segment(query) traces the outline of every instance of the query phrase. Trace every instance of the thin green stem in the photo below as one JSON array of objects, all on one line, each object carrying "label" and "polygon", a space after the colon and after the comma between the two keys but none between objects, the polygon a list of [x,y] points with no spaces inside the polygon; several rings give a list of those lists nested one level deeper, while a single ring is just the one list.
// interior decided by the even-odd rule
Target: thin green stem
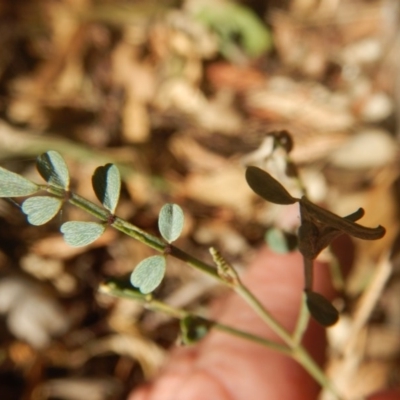
[{"label": "thin green stem", "polygon": [[269,312],[253,294],[244,284],[240,282],[234,289],[250,306],[259,316],[286,344],[292,348],[296,345],[295,344],[291,336],[288,332]]},{"label": "thin green stem", "polygon": [[161,240],[155,236],[151,235],[132,224],[120,218],[115,216],[114,220],[111,224],[114,228],[133,238],[154,249],[160,252],[164,253],[167,247],[167,245]]},{"label": "thin green stem", "polygon": [[284,354],[288,356],[292,356],[292,350],[288,347],[284,345],[275,342],[250,333],[216,322],[213,324],[213,328],[217,329],[249,341],[256,343],[274,350]]},{"label": "thin green stem", "polygon": [[330,391],[336,398],[336,400],[342,400],[342,398],[339,394],[336,388],[334,387],[329,379],[324,372],[320,367],[311,357],[307,351],[301,345],[293,351],[292,356],[320,385],[322,387]]},{"label": "thin green stem", "polygon": [[70,196],[68,200],[70,203],[84,210],[93,216],[99,219],[104,222],[107,221],[110,215],[109,211],[108,211],[103,208],[84,198],[74,193],[70,192]]},{"label": "thin green stem", "polygon": [[109,211],[80,196],[79,195],[61,188],[54,186],[41,185],[41,188],[47,191],[47,192],[56,196],[63,200],[67,201],[88,213],[104,222],[107,221],[110,215]]},{"label": "thin green stem", "polygon": [[310,313],[309,313],[306,302],[306,297],[305,292],[303,292],[301,302],[299,314],[295,329],[292,336],[293,340],[297,345],[301,343],[305,331],[308,325]]},{"label": "thin green stem", "polygon": [[197,317],[205,320],[215,329],[232,335],[264,346],[289,356],[292,354],[292,350],[288,347],[275,342],[236,328],[211,320],[205,318],[192,312],[187,311],[182,309],[178,309],[160,300],[155,299],[150,295],[145,295],[132,288],[122,287],[119,285],[117,280],[113,280],[107,283],[103,283],[100,287],[101,292],[118,297],[123,297],[130,298],[143,303],[144,307],[153,311],[161,312],[177,319],[181,320],[189,316],[195,318]]},{"label": "thin green stem", "polygon": [[169,250],[169,254],[174,257],[183,261],[197,269],[211,276],[217,280],[222,283],[226,283],[218,274],[217,270],[215,267],[201,261],[187,253],[176,247],[170,244]]},{"label": "thin green stem", "polygon": [[322,369],[315,362],[304,347],[293,337],[287,331],[264,307],[254,295],[241,283],[233,289],[239,294],[280,338],[288,345],[291,350],[291,355],[321,386],[331,391],[339,400],[339,396]]}]

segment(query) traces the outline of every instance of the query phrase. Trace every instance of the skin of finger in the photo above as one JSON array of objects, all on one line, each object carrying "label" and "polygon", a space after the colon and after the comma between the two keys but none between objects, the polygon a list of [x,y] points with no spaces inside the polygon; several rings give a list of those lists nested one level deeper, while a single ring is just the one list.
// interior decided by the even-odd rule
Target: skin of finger
[{"label": "skin of finger", "polygon": [[[185,361],[185,350],[173,357],[159,380],[141,397],[132,397],[131,400],[167,400],[166,393],[174,393],[174,399],[196,400],[196,392],[204,394],[204,389],[207,384],[220,392],[218,400],[232,399],[239,400],[251,398],[269,398],[312,399],[316,397],[319,388],[312,378],[295,362],[289,358],[256,344],[219,332],[214,331],[204,340],[195,346],[197,355],[190,360],[186,359],[185,369],[176,366]],[[243,281],[288,331],[293,329],[297,318],[303,285],[302,257],[295,253],[282,256],[263,249],[253,263]],[[224,311],[219,317],[222,322],[276,340],[276,335],[253,313],[243,301],[234,294],[227,299]],[[305,337],[305,343],[311,345],[313,354],[319,361],[323,359],[324,340],[323,329],[312,323]],[[333,294],[326,275],[327,268],[322,265],[316,265],[316,291]]]},{"label": "skin of finger", "polygon": [[399,400],[400,398],[400,389],[392,389],[394,390],[389,390],[375,394],[375,395],[369,397],[368,400]]}]

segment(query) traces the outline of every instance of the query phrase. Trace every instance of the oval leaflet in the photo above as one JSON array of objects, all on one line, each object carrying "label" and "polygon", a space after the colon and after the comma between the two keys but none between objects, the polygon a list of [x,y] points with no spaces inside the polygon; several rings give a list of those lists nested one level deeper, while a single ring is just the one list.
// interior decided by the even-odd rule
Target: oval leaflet
[{"label": "oval leaflet", "polygon": [[113,164],[107,164],[97,168],[94,173],[92,179],[92,185],[94,190],[97,197],[104,207],[112,213],[114,213],[119,199],[121,182],[120,175],[118,168]]},{"label": "oval leaflet", "polygon": [[71,246],[75,247],[79,247],[87,245],[93,242],[101,236],[105,230],[105,226],[101,224],[93,222],[70,221],[63,224],[60,229],[64,236],[64,240]]},{"label": "oval leaflet", "polygon": [[66,190],[68,189],[70,180],[67,166],[62,156],[58,152],[54,151],[49,151],[42,154],[37,158],[36,166],[40,174],[46,181],[50,185],[60,187]]},{"label": "oval leaflet", "polygon": [[130,280],[133,286],[137,287],[141,293],[146,294],[150,293],[156,289],[159,285],[164,277],[166,265],[166,260],[164,256],[156,255],[147,258],[143,260],[138,264],[134,270],[131,275]]},{"label": "oval leaflet", "polygon": [[175,241],[180,235],[182,231],[184,224],[184,214],[181,208],[177,204],[167,203],[162,208],[159,213],[158,224],[159,230],[163,238],[169,243]]},{"label": "oval leaflet", "polygon": [[0,197],[19,197],[32,195],[40,190],[40,187],[33,182],[15,173],[1,167],[0,168]]},{"label": "oval leaflet", "polygon": [[49,221],[57,214],[60,209],[62,205],[62,201],[56,198],[48,196],[36,196],[28,199],[23,202],[22,207],[22,211],[26,214],[29,223],[36,226],[45,224]]}]

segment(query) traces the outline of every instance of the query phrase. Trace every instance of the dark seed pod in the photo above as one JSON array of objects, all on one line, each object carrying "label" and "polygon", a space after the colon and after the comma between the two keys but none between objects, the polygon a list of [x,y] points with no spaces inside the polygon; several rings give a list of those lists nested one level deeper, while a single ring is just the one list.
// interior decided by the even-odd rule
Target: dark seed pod
[{"label": "dark seed pod", "polygon": [[328,327],[333,325],[337,322],[339,318],[339,314],[337,310],[326,298],[319,294],[315,292],[311,291],[306,291],[306,302],[310,313],[315,320],[324,327]]},{"label": "dark seed pod", "polygon": [[284,205],[293,204],[299,200],[299,199],[292,197],[282,185],[269,174],[263,170],[257,167],[253,166],[249,166],[246,170],[246,180],[251,189],[257,194],[264,199],[273,203],[278,204]]}]

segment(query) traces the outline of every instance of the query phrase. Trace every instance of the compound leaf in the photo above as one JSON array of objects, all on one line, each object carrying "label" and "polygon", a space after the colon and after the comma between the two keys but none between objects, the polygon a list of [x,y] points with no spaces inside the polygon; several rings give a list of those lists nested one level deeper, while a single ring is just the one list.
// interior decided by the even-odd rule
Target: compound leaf
[{"label": "compound leaf", "polygon": [[105,166],[101,166],[96,169],[92,178],[92,182],[93,188],[97,197],[104,207],[112,213],[114,213],[119,199],[121,182],[119,170],[115,165],[111,164],[106,164]]},{"label": "compound leaf", "polygon": [[0,197],[15,197],[28,196],[33,194],[40,190],[40,187],[31,181],[15,173],[1,167],[0,168]]},{"label": "compound leaf", "polygon": [[162,208],[159,213],[158,224],[159,230],[163,238],[169,243],[175,241],[180,235],[182,231],[184,223],[184,215],[182,209],[176,204],[166,203]]},{"label": "compound leaf", "polygon": [[22,210],[27,216],[29,223],[36,226],[45,224],[53,218],[57,214],[60,209],[62,205],[62,201],[56,198],[47,196],[36,196],[27,199],[23,202],[22,206]]},{"label": "compound leaf", "polygon": [[54,151],[49,151],[44,153],[37,158],[37,168],[41,176],[47,181],[49,185],[60,187],[67,190],[69,186],[69,174],[67,166],[62,156],[58,152]]},{"label": "compound leaf", "polygon": [[249,166],[246,170],[246,180],[251,189],[257,194],[261,197],[270,202],[283,205],[293,204],[299,200],[293,197],[292,197],[282,185],[269,174],[263,170],[257,167],[253,166]]},{"label": "compound leaf", "polygon": [[130,280],[133,286],[137,287],[141,293],[146,294],[150,293],[156,289],[159,285],[164,277],[166,265],[166,260],[164,256],[157,255],[149,257],[143,260],[138,264],[134,270],[131,275]]},{"label": "compound leaf", "polygon": [[79,247],[87,245],[93,242],[101,236],[105,230],[105,226],[101,224],[93,222],[70,221],[63,224],[60,229],[64,236],[64,240],[71,246],[75,247]]}]

